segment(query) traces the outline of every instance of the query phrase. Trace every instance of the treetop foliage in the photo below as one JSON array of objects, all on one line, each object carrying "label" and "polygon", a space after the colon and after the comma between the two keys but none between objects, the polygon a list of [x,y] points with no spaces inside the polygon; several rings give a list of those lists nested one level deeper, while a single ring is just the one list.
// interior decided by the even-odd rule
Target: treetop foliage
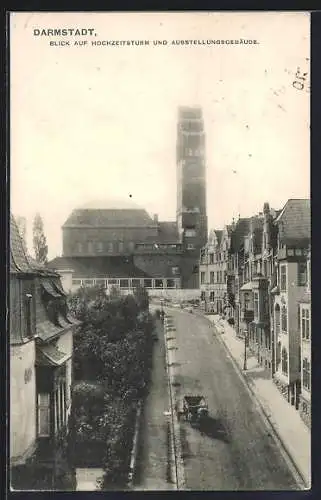
[{"label": "treetop foliage", "polygon": [[33,225],[33,244],[35,255],[36,261],[42,264],[46,264],[48,255],[48,247],[46,239],[44,232],[44,228],[43,221],[39,213],[37,213],[34,218]]}]

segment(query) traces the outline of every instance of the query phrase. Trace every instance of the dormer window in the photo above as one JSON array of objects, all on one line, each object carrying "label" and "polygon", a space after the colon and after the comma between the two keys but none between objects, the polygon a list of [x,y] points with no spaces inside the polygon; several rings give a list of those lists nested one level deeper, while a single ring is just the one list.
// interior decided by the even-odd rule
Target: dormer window
[{"label": "dormer window", "polygon": [[41,281],[42,293],[42,299],[49,319],[53,324],[57,326],[61,326],[59,323],[59,315],[66,319],[67,315],[67,308],[65,296],[63,291],[59,291],[58,287],[53,284],[49,279]]}]

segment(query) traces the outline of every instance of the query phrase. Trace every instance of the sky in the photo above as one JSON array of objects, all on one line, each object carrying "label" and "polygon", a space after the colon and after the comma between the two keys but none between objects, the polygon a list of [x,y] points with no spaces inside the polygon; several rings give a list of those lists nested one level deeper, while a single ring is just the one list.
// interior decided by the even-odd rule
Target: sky
[{"label": "sky", "polygon": [[[289,198],[306,198],[310,196],[309,106],[310,48],[310,16],[305,13],[73,13],[12,13],[10,38],[11,150],[10,160],[11,208],[12,214],[27,217],[27,245],[32,251],[32,221],[36,211],[42,215],[51,258],[61,254],[62,244],[61,227],[73,209],[96,200],[130,200],[153,214],[158,213],[160,220],[174,220],[176,212],[176,134],[178,106],[202,106],[206,137],[207,202],[209,228],[221,228],[239,214],[244,217],[260,212],[266,200],[275,208],[281,208]],[[93,36],[34,36],[34,30],[67,28],[94,29]],[[258,40],[255,44],[172,45],[172,40]],[[92,46],[91,41],[150,40],[149,46]],[[297,71],[305,77],[303,89],[294,83]],[[50,45],[50,41],[67,41],[69,46]],[[86,45],[74,46],[76,40],[88,41]],[[154,40],[168,42],[154,46]]]}]

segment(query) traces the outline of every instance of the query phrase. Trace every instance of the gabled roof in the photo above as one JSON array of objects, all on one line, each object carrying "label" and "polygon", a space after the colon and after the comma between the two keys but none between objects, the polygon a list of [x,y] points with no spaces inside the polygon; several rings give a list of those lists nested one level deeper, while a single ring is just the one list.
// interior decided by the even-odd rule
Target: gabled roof
[{"label": "gabled roof", "polygon": [[214,232],[216,236],[218,243],[219,246],[220,244],[222,239],[223,231],[224,230],[214,230]]},{"label": "gabled roof", "polygon": [[236,223],[231,235],[231,248],[232,252],[237,252],[240,250],[244,243],[244,237],[248,234],[250,225],[250,218],[240,218]]},{"label": "gabled roof", "polygon": [[49,267],[57,271],[72,270],[74,278],[126,278],[130,277],[137,278],[143,277],[150,278],[149,275],[134,265],[131,260],[124,257],[77,257],[73,258],[61,257],[57,257],[48,263]]},{"label": "gabled roof", "polygon": [[22,239],[19,233],[18,227],[13,216],[10,213],[10,273],[32,273],[34,272],[30,264],[25,251]]},{"label": "gabled roof", "polygon": [[310,199],[289,199],[275,221],[279,228],[279,236],[281,241],[287,243],[295,243],[300,241],[308,242],[311,238],[311,222]]},{"label": "gabled roof", "polygon": [[137,209],[127,208],[123,209],[115,208],[109,209],[75,209],[71,214],[63,225],[63,228],[70,227],[136,227],[155,226],[155,222],[149,215],[145,209]]},{"label": "gabled roof", "polygon": [[53,270],[39,263],[28,254],[23,243],[23,241],[19,233],[19,230],[14,218],[13,215],[10,215],[10,273],[18,273],[38,275],[56,275]]}]

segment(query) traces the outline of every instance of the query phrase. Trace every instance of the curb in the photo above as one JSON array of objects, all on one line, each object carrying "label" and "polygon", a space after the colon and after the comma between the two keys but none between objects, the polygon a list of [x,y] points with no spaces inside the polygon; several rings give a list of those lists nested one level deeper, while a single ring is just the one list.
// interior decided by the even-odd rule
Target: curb
[{"label": "curb", "polygon": [[[300,479],[299,483],[296,477],[295,479],[299,486],[301,481],[307,490],[310,488],[310,482],[305,477],[305,473],[301,472],[301,467],[297,463],[295,459],[294,459],[288,446],[284,441],[277,430],[275,422],[271,419],[271,415],[269,411],[265,408],[263,404],[260,400],[252,386],[253,385],[248,379],[241,368],[237,360],[229,348],[226,344],[221,336],[217,336],[217,337],[228,353],[239,375],[246,385],[253,398],[258,405],[261,411],[273,430],[273,438],[277,441],[278,445],[282,447],[296,473]],[[217,325],[205,316],[205,318],[209,321],[211,325],[218,329]]]},{"label": "curb", "polygon": [[128,478],[128,486],[132,486],[134,478],[135,471],[139,445],[140,423],[141,416],[142,412],[142,401],[139,401],[137,411],[136,413],[135,426],[133,442],[133,445],[131,453],[130,465],[129,469]]},{"label": "curb", "polygon": [[175,471],[174,470],[175,477],[175,481],[177,490],[186,490],[184,463],[182,457],[180,434],[180,429],[178,420],[177,415],[175,411],[176,406],[176,402],[174,399],[172,388],[173,382],[173,375],[170,363],[169,362],[169,355],[167,343],[167,330],[165,324],[163,326],[164,331],[165,345],[165,349],[166,367],[168,382],[170,406],[171,418],[171,423],[170,427],[171,431],[171,440],[173,448]]}]

